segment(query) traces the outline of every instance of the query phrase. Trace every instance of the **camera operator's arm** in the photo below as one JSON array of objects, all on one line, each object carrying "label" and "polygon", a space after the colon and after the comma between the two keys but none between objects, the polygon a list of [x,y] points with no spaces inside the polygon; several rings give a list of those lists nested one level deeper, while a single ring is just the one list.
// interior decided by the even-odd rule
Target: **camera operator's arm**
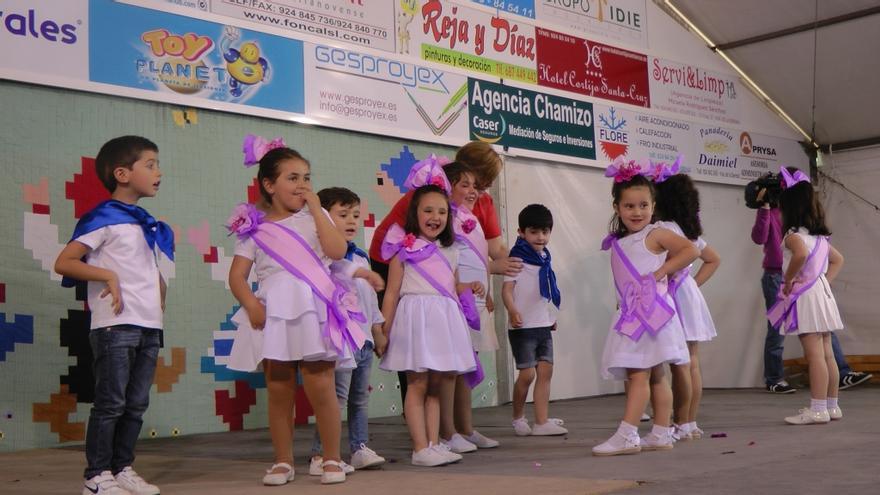
[{"label": "camera operator's arm", "polygon": [[[755,223],[752,230],[751,236],[754,243],[760,245],[764,245],[768,240],[770,228],[770,219],[771,211],[768,203],[764,202],[761,207],[762,208],[757,209]],[[760,203],[766,193],[766,189],[761,189],[757,195],[757,199]]]}]

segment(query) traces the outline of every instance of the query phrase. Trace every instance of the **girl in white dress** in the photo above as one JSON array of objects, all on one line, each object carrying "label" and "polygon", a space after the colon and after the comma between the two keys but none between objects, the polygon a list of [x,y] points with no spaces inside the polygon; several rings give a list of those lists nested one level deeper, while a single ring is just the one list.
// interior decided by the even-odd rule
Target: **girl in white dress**
[{"label": "girl in white dress", "polygon": [[[683,364],[689,361],[686,342],[680,322],[675,316],[674,303],[667,291],[667,276],[678,272],[696,259],[698,251],[688,240],[668,230],[651,224],[654,207],[654,190],[651,181],[643,175],[641,167],[635,163],[618,161],[608,167],[605,175],[616,178],[612,190],[614,214],[610,227],[611,233],[603,243],[603,249],[610,249],[612,270],[619,301],[619,307],[604,347],[602,359],[602,373],[605,378],[627,380],[625,415],[614,435],[608,440],[592,449],[594,455],[602,456],[638,453],[642,450],[664,450],[673,448],[671,421],[672,393],[663,368],[665,364]],[[637,426],[650,397],[654,413],[654,425],[651,433],[639,439]]]},{"label": "girl in white dress", "polygon": [[[655,216],[656,224],[690,240],[699,251],[702,263],[695,276],[690,273],[692,265],[671,276],[670,290],[674,299],[676,312],[684,330],[690,356],[690,364],[672,367],[673,413],[675,435],[678,440],[701,439],[704,432],[697,426],[697,414],[702,394],[702,378],[698,353],[699,343],[711,341],[716,335],[716,329],[704,297],[699,288],[714,274],[720,264],[720,258],[717,252],[703,240],[700,218],[699,193],[690,177],[684,174],[677,174],[677,164],[669,168],[670,174],[660,173],[654,176],[657,195]],[[663,168],[667,164],[658,164]]]},{"label": "girl in white dress", "polygon": [[827,241],[831,233],[825,223],[824,211],[807,176],[797,169],[782,167],[783,190],[780,199],[784,233],[784,284],[776,304],[768,310],[768,319],[784,334],[796,333],[800,339],[808,365],[811,400],[810,408],[801,409],[800,414],[784,418],[787,423],[796,425],[823,423],[843,418],[838,402],[839,371],[832,351],[831,332],[842,329],[843,325],[835,299],[831,291],[830,282],[834,280],[843,265],[843,256]]},{"label": "girl in white dress", "polygon": [[[250,372],[262,365],[267,385],[269,425],[275,460],[263,479],[265,485],[282,485],[294,479],[292,444],[297,367],[301,372],[306,394],[315,412],[317,425],[324,448],[323,483],[336,483],[346,480],[340,464],[340,413],[336,397],[334,369],[337,365],[353,367],[352,334],[338,331],[352,326],[338,325],[341,312],[333,307],[346,300],[339,291],[337,297],[326,297],[328,287],[336,287],[330,279],[328,267],[331,261],[343,258],[347,248],[346,240],[335,227],[312,189],[310,164],[297,152],[281,145],[259,158],[258,181],[262,197],[269,205],[265,216],[249,205],[239,205],[229,222],[230,231],[239,235],[229,275],[229,287],[242,308],[231,319],[238,327],[227,367]],[[255,294],[248,280],[252,267],[256,269],[258,288]]]}]

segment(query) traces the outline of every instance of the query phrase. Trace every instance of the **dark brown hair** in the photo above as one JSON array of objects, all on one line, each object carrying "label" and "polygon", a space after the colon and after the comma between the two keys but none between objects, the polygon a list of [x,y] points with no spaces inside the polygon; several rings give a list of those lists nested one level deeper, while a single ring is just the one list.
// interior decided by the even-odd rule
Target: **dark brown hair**
[{"label": "dark brown hair", "polygon": [[140,136],[127,135],[115,138],[108,141],[102,146],[97,155],[95,163],[96,173],[101,182],[108,191],[113,193],[118,184],[114,175],[114,170],[120,167],[131,170],[134,163],[139,160],[143,151],[148,150],[158,152],[158,146],[148,139]]},{"label": "dark brown hair", "polygon": [[[829,236],[831,232],[826,225],[824,208],[819,201],[810,182],[801,182],[783,190],[780,196],[780,206],[783,222],[783,233],[804,227],[810,235],[818,235]],[[798,169],[789,166],[788,170],[793,173]]]},{"label": "dark brown hair", "polygon": [[700,206],[699,193],[690,177],[685,174],[676,174],[655,186],[656,193],[655,198],[656,206],[654,219],[662,221],[671,221],[677,223],[687,238],[691,240],[695,240],[702,235],[703,231],[699,217]]},{"label": "dark brown hair", "polygon": [[349,189],[341,187],[331,187],[320,190],[317,194],[324,209],[329,211],[333,205],[339,204],[343,207],[348,207],[360,204],[360,199],[358,195]]}]

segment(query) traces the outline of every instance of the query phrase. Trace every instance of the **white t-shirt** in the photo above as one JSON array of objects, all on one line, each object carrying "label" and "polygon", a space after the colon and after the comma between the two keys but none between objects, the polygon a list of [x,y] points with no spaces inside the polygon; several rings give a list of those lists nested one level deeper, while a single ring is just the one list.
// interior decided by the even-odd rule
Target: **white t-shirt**
[{"label": "white t-shirt", "polygon": [[515,282],[513,294],[514,303],[522,318],[523,325],[519,328],[529,328],[548,327],[557,322],[558,308],[548,299],[543,298],[540,293],[539,278],[540,266],[523,264],[523,270],[514,277],[504,276],[504,282]]},{"label": "white t-shirt", "polygon": [[125,324],[158,329],[163,329],[163,314],[161,306],[160,277],[157,258],[159,251],[150,249],[140,225],[132,223],[106,226],[74,239],[91,249],[86,258],[87,264],[110,270],[116,273],[119,280],[123,308],[119,315],[113,314],[111,296],[99,297],[108,285],[102,282],[88,281],[88,302],[91,313],[91,328],[93,329]]}]

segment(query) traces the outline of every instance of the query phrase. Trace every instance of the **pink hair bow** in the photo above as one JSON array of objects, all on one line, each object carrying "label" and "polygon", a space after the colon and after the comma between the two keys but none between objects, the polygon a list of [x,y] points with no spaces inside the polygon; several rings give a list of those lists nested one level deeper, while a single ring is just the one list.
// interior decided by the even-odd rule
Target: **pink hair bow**
[{"label": "pink hair bow", "polygon": [[447,157],[441,157],[431,154],[426,158],[414,164],[411,169],[403,185],[409,189],[415,189],[427,185],[435,185],[445,190],[447,194],[451,193],[452,187],[447,178],[443,170],[443,166],[451,162]]},{"label": "pink hair bow", "polygon": [[651,179],[656,183],[661,183],[679,172],[683,158],[680,154],[672,165],[665,162],[652,162],[648,171],[645,175]]},{"label": "pink hair bow", "polygon": [[242,150],[244,154],[244,165],[248,167],[258,164],[261,158],[268,152],[274,149],[285,147],[286,145],[280,136],[270,141],[262,137],[252,134],[248,134],[243,141]]},{"label": "pink hair bow", "polygon": [[641,165],[634,160],[626,162],[619,156],[605,169],[605,177],[613,177],[615,183],[626,182],[630,180],[637,175],[644,175]]},{"label": "pink hair bow", "polygon": [[810,179],[801,170],[797,170],[793,173],[789,172],[787,167],[784,166],[780,168],[780,173],[782,177],[783,181],[783,188],[786,189],[792,187],[798,183],[803,182],[810,182]]}]

